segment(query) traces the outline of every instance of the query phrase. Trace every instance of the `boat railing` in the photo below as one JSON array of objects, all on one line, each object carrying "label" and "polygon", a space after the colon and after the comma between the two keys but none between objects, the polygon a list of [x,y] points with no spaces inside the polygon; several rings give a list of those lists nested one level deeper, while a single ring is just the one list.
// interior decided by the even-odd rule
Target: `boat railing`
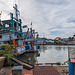
[{"label": "boat railing", "polygon": [[3,31],[12,29],[9,27],[0,27],[0,32]]}]

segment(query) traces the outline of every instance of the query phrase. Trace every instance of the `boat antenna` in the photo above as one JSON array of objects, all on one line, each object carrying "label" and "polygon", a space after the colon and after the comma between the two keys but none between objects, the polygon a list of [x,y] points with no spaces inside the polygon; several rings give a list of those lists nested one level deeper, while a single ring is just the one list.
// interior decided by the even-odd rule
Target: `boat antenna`
[{"label": "boat antenna", "polygon": [[31,29],[32,27],[32,20],[31,22]]},{"label": "boat antenna", "polygon": [[43,38],[45,38],[44,32],[43,34]]},{"label": "boat antenna", "polygon": [[1,18],[2,10],[0,13],[0,27],[1,25]]}]

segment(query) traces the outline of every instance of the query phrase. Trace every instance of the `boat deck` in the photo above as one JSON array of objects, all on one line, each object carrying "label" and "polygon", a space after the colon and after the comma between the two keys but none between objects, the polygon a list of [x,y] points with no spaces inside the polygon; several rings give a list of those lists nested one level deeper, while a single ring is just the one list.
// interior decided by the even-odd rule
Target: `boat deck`
[{"label": "boat deck", "polygon": [[[23,74],[26,75],[62,75],[52,66],[35,66],[34,69],[29,70],[23,69]],[[4,75],[11,75],[13,74],[9,72],[12,72],[12,67],[9,67],[4,69],[6,72],[6,74]],[[8,74],[9,73],[11,74]]]}]

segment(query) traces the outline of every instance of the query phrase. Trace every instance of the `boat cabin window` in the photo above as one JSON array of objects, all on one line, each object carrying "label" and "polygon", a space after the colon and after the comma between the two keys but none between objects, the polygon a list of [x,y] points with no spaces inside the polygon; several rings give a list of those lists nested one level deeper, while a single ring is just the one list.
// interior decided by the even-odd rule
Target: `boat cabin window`
[{"label": "boat cabin window", "polygon": [[2,37],[2,35],[0,35],[0,40]]},{"label": "boat cabin window", "polygon": [[5,27],[9,27],[9,25],[7,24],[5,24]]}]

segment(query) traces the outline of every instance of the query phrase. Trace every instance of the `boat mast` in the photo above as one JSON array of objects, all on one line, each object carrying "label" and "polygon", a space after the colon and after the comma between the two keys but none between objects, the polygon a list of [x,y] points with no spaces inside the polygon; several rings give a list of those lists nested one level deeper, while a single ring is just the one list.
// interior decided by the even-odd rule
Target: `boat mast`
[{"label": "boat mast", "polygon": [[18,19],[18,13],[19,11],[16,3],[15,6],[12,7],[15,9],[15,17],[17,21],[16,20],[17,27],[17,31],[19,31]]},{"label": "boat mast", "polygon": [[[32,21],[31,24],[31,40],[33,38],[32,31]],[[31,45],[33,48],[33,41],[31,41]]]}]

